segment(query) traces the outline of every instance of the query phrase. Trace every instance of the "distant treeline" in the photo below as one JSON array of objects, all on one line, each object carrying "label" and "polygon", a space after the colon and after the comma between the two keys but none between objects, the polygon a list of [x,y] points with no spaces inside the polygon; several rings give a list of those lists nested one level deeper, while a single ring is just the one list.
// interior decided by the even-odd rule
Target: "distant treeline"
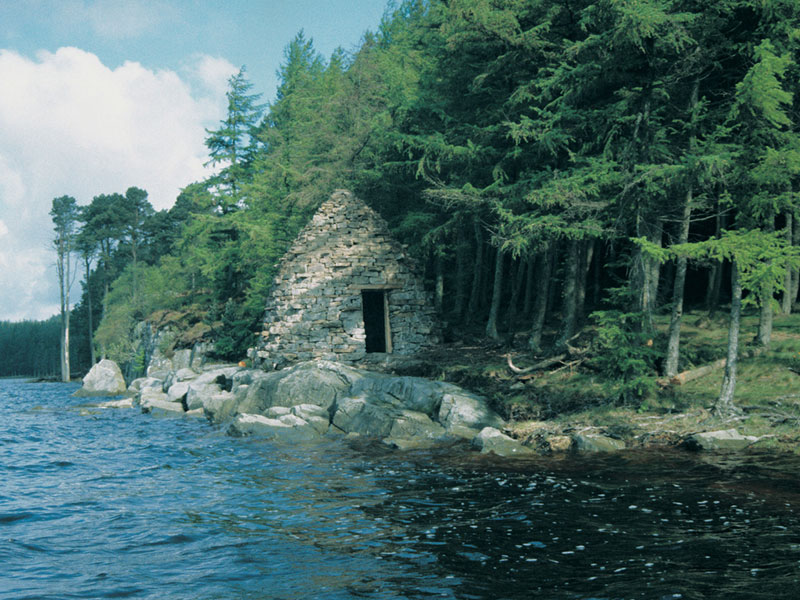
[{"label": "distant treeline", "polygon": [[57,377],[60,373],[60,349],[59,342],[60,326],[58,316],[45,321],[0,322],[0,377],[24,376],[29,377]]}]

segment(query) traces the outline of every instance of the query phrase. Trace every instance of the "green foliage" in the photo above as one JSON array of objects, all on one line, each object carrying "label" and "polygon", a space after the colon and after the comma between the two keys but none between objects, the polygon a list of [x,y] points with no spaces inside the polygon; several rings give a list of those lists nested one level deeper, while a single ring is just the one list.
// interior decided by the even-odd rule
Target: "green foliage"
[{"label": "green foliage", "polygon": [[654,377],[657,373],[656,366],[661,354],[655,347],[655,341],[636,326],[641,320],[641,315],[622,312],[618,310],[595,311],[591,316],[596,326],[596,337],[593,343],[591,365],[611,381],[615,383],[614,391],[622,402],[629,405],[640,403],[653,393],[655,386]]},{"label": "green foliage", "polygon": [[245,308],[228,299],[222,311],[219,331],[217,333],[214,349],[215,354],[221,358],[227,360],[237,361],[244,358],[243,350],[253,345],[255,338],[254,332],[257,324],[254,319]]}]

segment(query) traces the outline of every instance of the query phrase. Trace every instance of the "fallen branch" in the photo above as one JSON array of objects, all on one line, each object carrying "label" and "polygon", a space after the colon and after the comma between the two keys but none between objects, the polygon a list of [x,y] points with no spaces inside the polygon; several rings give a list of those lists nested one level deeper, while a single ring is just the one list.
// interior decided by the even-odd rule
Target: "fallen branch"
[{"label": "fallen branch", "polygon": [[725,366],[727,360],[723,358],[704,366],[694,369],[685,371],[674,376],[669,380],[669,384],[674,385],[683,385],[689,382],[704,376],[716,370]]},{"label": "fallen branch", "polygon": [[569,362],[558,368],[551,371],[551,373],[555,373],[565,369],[574,367],[581,364],[586,359],[582,358],[580,358],[573,361]]},{"label": "fallen branch", "polygon": [[563,361],[568,355],[565,353],[543,360],[525,368],[520,368],[515,366],[512,361],[510,353],[505,355],[506,356],[508,368],[514,373],[519,375],[546,368]]}]

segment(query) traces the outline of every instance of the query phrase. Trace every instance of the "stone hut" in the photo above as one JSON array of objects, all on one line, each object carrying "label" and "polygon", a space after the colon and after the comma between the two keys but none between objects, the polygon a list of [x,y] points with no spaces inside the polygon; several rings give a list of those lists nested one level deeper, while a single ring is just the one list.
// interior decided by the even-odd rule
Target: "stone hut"
[{"label": "stone hut", "polygon": [[348,191],[339,189],[321,206],[281,260],[267,304],[263,332],[256,351],[259,360],[271,362],[294,361],[321,358],[343,361],[359,361],[369,353],[412,354],[439,341],[437,322],[430,296],[424,289],[416,266],[404,247],[391,237],[386,222],[374,211]]}]

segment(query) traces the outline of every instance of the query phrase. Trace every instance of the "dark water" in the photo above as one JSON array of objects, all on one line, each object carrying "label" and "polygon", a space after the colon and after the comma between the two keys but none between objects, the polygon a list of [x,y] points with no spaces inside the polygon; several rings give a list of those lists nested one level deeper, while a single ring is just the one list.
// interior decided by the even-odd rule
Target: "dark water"
[{"label": "dark water", "polygon": [[782,457],[709,458],[679,453],[643,453],[510,463],[472,455],[388,453],[379,448],[352,448],[337,439],[318,445],[283,447],[251,439],[232,439],[200,419],[154,418],[134,410],[101,410],[67,396],[76,386],[0,381],[0,598],[307,599],[423,599],[800,598],[800,460]]}]

